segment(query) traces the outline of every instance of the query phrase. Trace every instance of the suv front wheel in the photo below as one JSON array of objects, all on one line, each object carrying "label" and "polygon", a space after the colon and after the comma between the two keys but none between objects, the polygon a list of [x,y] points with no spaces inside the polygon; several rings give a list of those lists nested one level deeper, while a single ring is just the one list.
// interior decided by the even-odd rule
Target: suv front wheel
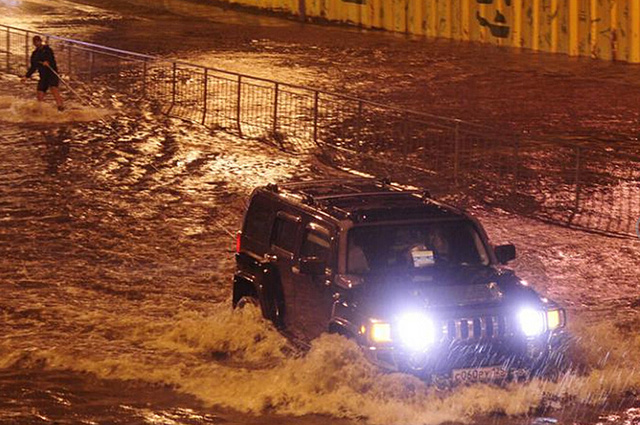
[{"label": "suv front wheel", "polygon": [[254,296],[250,295],[246,295],[241,297],[238,301],[235,306],[235,308],[240,309],[242,309],[248,306],[260,307],[258,299]]}]

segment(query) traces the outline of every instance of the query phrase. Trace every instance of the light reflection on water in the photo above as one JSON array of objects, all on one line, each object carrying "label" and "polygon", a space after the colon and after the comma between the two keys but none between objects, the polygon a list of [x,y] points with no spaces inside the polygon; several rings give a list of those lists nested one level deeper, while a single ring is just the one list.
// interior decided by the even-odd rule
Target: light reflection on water
[{"label": "light reflection on water", "polygon": [[[140,0],[82,0],[83,7],[70,2],[37,0],[24,7],[2,8],[0,15],[6,12],[11,23],[124,49],[182,59],[213,67],[224,67],[330,90],[439,115],[459,118],[499,128],[508,128],[534,137],[552,137],[575,143],[600,145],[637,152],[640,77],[632,65],[595,61],[584,58],[568,60],[565,56],[499,48],[485,45],[407,37],[401,34],[302,24],[294,21],[237,12],[186,0],[174,0],[147,2]],[[155,34],[158,28],[164,29],[161,38]]]},{"label": "light reflection on water", "polygon": [[[229,307],[229,279],[233,265],[233,240],[224,229],[237,230],[245,199],[252,187],[267,182],[322,175],[337,175],[309,157],[287,155],[263,144],[211,132],[193,124],[140,111],[118,109],[118,99],[111,106],[110,122],[65,122],[52,124],[14,123],[4,126],[0,148],[0,188],[3,194],[2,235],[5,249],[0,252],[0,270],[5,286],[2,305],[5,316],[0,329],[5,337],[0,352],[2,365],[24,368],[70,369],[108,379],[124,379],[174,388],[206,403],[253,414],[269,412],[293,416],[319,414],[337,418],[365,418],[372,423],[438,423],[501,412],[511,415],[506,423],[529,420],[518,416],[547,405],[559,408],[544,392],[597,404],[611,392],[633,386],[638,379],[629,368],[639,349],[612,337],[616,331],[604,325],[594,335],[609,335],[610,346],[602,347],[613,360],[605,373],[585,377],[569,376],[557,383],[533,383],[504,388],[475,385],[448,393],[430,388],[409,375],[382,375],[368,364],[354,345],[334,336],[322,337],[307,356],[301,356],[276,332],[253,315],[231,314]],[[140,421],[178,421],[176,410],[167,409],[162,401],[153,406],[112,411],[116,418],[141,417]],[[65,387],[70,396],[47,396],[44,406],[64,405],[78,393],[78,382]],[[179,420],[205,424],[210,419],[199,413]],[[20,103],[30,92],[22,87],[11,95]],[[604,352],[593,351],[595,364]],[[239,412],[229,417],[246,420]],[[588,335],[594,328],[580,331]]]},{"label": "light reflection on water", "polygon": [[[101,377],[140,380],[142,389],[166,386],[198,396],[200,400],[248,412],[283,413],[290,422],[297,414],[326,414],[334,424],[338,417],[365,418],[375,423],[431,423],[501,412],[485,422],[530,423],[527,417],[498,418],[501,413],[520,414],[547,404],[561,410],[565,401],[542,400],[541,390],[594,400],[636,384],[633,365],[639,349],[606,325],[590,336],[611,343],[593,354],[595,364],[605,356],[617,359],[606,372],[585,378],[569,377],[560,383],[513,387],[506,390],[475,385],[452,394],[437,393],[408,376],[382,376],[362,362],[354,346],[331,337],[318,342],[312,355],[301,358],[278,334],[254,317],[231,316],[228,304],[233,242],[224,229],[237,229],[245,197],[253,186],[271,181],[333,174],[312,159],[287,156],[264,145],[209,132],[197,126],[140,111],[123,110],[118,101],[106,107],[110,125],[92,121],[91,112],[80,106],[61,116],[44,105],[44,112],[33,111],[32,92],[12,92],[15,82],[5,81],[0,105],[24,105],[26,109],[0,131],[1,221],[0,276],[3,287],[0,363],[29,370],[66,368],[92,372]],[[251,70],[287,78],[300,78],[296,66],[280,66],[277,56],[259,50],[293,52],[298,47],[259,39],[240,48],[258,51],[240,58],[203,52],[218,40],[199,39],[186,46],[188,59]],[[54,14],[46,1],[30,2],[36,10],[48,10],[47,20],[33,14],[15,18],[15,25],[41,25],[63,34],[87,38],[122,19],[119,14],[92,7],[82,9],[71,2]],[[105,402],[108,418],[129,419],[128,423],[205,422],[216,418],[172,405],[173,393],[149,401],[151,407],[121,403],[123,398],[145,400],[141,390],[132,383],[134,395],[115,389]],[[141,36],[156,24],[150,21],[97,37],[97,41],[133,49],[175,53],[183,39],[177,38],[157,46]],[[74,380],[60,386],[70,391],[46,391],[45,406],[81,406],[82,384]],[[432,78],[450,74],[462,80],[470,77],[453,59],[434,62]],[[304,68],[302,83],[317,77],[319,84],[331,85],[335,73],[316,73],[311,65]],[[35,402],[20,405],[19,416],[51,420],[61,413],[29,412]],[[383,64],[387,59],[383,49],[371,48],[371,57]],[[320,65],[330,67],[326,45],[316,56]],[[356,57],[352,51],[337,59],[340,67]],[[167,23],[171,31],[184,30],[185,23]],[[48,385],[42,382],[26,387],[37,392]],[[94,381],[87,392],[101,395]],[[88,421],[99,421],[99,415],[89,411]],[[613,251],[611,243],[602,242],[602,251]],[[14,384],[23,382],[23,375],[9,379]],[[251,420],[234,412],[230,419]],[[57,26],[60,21],[74,22],[76,26]],[[197,410],[196,400],[183,402]],[[557,259],[549,253],[550,269]],[[392,73],[382,68],[381,79]],[[5,391],[19,394],[23,387]],[[628,420],[623,415],[608,422]],[[163,2],[178,7],[183,2]],[[254,35],[240,36],[241,43]],[[382,93],[391,87],[380,84]],[[550,251],[543,243],[539,251]],[[264,416],[255,421],[269,423]],[[363,78],[356,70],[354,80]],[[591,327],[581,331],[589,336]]]}]

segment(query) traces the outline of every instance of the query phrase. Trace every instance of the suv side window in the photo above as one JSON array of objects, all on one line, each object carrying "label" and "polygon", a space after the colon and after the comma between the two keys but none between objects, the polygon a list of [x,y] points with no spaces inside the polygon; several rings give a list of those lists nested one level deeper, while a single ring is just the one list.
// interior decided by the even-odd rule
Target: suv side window
[{"label": "suv side window", "polygon": [[271,240],[271,244],[290,253],[294,253],[297,233],[297,230],[299,226],[299,220],[281,212],[279,212],[274,224]]},{"label": "suv side window", "polygon": [[330,261],[330,248],[331,244],[329,235],[310,229],[306,229],[300,254],[301,258],[316,257],[326,262]]},{"label": "suv side window", "polygon": [[253,198],[246,214],[246,220],[243,233],[245,236],[262,244],[266,244],[268,242],[272,209],[271,208],[271,202],[263,196],[258,195]]}]

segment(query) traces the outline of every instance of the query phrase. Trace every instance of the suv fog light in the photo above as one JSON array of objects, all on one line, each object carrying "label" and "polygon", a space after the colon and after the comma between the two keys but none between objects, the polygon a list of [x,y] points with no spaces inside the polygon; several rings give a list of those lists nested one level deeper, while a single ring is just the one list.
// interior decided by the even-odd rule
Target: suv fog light
[{"label": "suv fog light", "polygon": [[542,311],[537,310],[530,308],[526,308],[521,310],[518,314],[518,319],[522,332],[528,337],[534,337],[542,334],[545,330],[545,319]]},{"label": "suv fog light", "polygon": [[389,323],[381,322],[373,322],[372,320],[370,335],[372,341],[378,343],[387,343],[391,342],[391,326]]},{"label": "suv fog light", "polygon": [[436,336],[436,332],[434,324],[426,315],[418,313],[411,313],[403,316],[398,320],[398,335],[400,340],[404,347],[414,351],[425,350],[435,342]]},{"label": "suv fog light", "polygon": [[547,312],[547,323],[549,330],[553,330],[558,328],[562,326],[563,322],[563,319],[562,314],[560,310],[550,310],[548,311]]}]

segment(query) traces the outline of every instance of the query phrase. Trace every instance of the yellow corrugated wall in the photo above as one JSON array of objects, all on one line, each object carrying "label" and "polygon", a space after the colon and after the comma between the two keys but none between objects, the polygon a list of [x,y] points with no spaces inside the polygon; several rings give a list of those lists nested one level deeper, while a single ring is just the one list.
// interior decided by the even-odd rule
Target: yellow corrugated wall
[{"label": "yellow corrugated wall", "polygon": [[307,17],[318,17],[368,28],[375,28],[398,32],[463,40],[468,40],[580,56],[640,63],[640,0],[225,0],[229,2],[270,9],[300,15],[303,9]]}]

